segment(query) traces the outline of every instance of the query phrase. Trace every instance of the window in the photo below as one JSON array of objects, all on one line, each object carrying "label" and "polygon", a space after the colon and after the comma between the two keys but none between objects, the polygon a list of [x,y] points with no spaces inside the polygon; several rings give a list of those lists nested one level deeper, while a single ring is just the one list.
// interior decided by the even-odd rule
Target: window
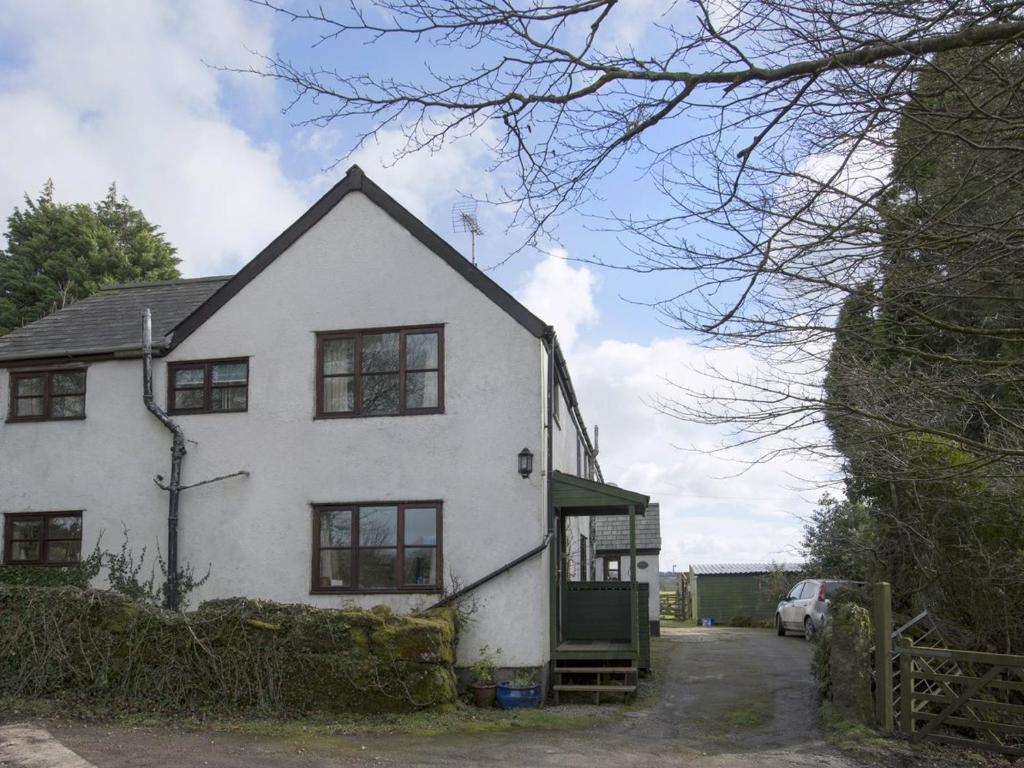
[{"label": "window", "polygon": [[4,563],[10,565],[66,565],[79,562],[81,554],[82,515],[80,511],[63,512],[13,513],[5,515],[4,540]]},{"label": "window", "polygon": [[317,374],[316,416],[325,418],[439,413],[443,411],[443,329],[439,326],[322,333],[317,336]]},{"label": "window", "polygon": [[576,444],[576,473],[578,477],[583,477],[583,470],[582,455],[583,451],[582,446],[582,442],[578,437]]},{"label": "window", "polygon": [[588,581],[587,560],[588,546],[587,537],[581,534],[579,538],[580,554],[580,581]]},{"label": "window", "polygon": [[248,358],[218,360],[178,362],[168,364],[168,411],[172,414],[223,412],[247,412],[249,367]]},{"label": "window", "polygon": [[10,373],[11,397],[9,415],[9,421],[69,420],[85,418],[86,374],[85,369],[26,372],[14,372]]},{"label": "window", "polygon": [[562,395],[562,389],[556,373],[553,402],[553,415],[556,423],[560,428],[560,415]]},{"label": "window", "polygon": [[606,556],[604,559],[604,581],[620,581],[621,577],[620,560],[619,556]]},{"label": "window", "polygon": [[436,502],[318,505],[314,507],[313,592],[355,591],[360,592],[405,591],[436,591],[440,590],[441,558],[441,502]]}]

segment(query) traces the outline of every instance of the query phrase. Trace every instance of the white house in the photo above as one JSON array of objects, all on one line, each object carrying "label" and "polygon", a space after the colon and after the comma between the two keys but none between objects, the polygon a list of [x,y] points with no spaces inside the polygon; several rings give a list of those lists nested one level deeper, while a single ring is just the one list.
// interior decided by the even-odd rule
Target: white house
[{"label": "white house", "polygon": [[[604,484],[593,443],[581,416],[564,358],[552,330],[353,166],[342,180],[234,276],[116,286],[0,338],[0,406],[8,417],[0,427],[0,499],[5,567],[72,562],[102,539],[105,548],[118,548],[125,525],[132,549],[177,548],[177,560],[211,576],[190,600],[247,596],[326,607],[387,605],[398,611],[416,610],[459,595],[479,606],[459,646],[460,663],[471,663],[482,644],[501,649],[504,666],[543,667],[554,661],[636,659],[638,646],[636,589],[624,584],[625,601],[609,604],[596,638],[571,627],[568,584],[587,578],[574,564],[573,549],[597,515],[643,516],[648,497]],[[153,413],[143,404],[143,310],[151,310],[154,340]],[[177,522],[168,510],[173,425],[185,438]]]}]

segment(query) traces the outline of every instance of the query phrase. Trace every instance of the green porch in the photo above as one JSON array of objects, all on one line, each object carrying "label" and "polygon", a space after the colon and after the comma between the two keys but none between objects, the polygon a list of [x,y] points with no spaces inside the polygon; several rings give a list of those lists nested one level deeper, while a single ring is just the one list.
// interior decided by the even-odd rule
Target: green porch
[{"label": "green porch", "polygon": [[[553,504],[557,530],[556,557],[552,558],[552,575],[551,654],[556,670],[589,662],[595,669],[610,666],[635,671],[650,668],[650,635],[646,584],[638,583],[636,577],[636,517],[645,513],[649,500],[648,496],[611,485],[557,472],[553,473]],[[573,581],[569,579],[565,561],[567,520],[575,516],[598,516],[625,515],[629,518],[630,542],[630,579],[626,581]]]}]

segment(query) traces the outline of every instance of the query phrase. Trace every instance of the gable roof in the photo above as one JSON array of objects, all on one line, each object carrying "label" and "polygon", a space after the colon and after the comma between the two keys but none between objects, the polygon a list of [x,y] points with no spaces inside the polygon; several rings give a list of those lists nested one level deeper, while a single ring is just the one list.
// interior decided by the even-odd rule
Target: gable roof
[{"label": "gable roof", "polygon": [[230,277],[208,277],[203,278],[117,285],[104,288],[98,293],[0,337],[0,362],[100,355],[140,353],[142,340],[142,312],[147,306],[153,310],[153,331],[155,341],[158,345],[171,330],[228,281]]},{"label": "gable roof", "polygon": [[361,192],[424,245],[538,339],[550,331],[546,324],[366,176],[358,166],[352,165],[343,178],[283,232],[233,276],[190,279],[114,286],[0,338],[0,362],[36,359],[123,353],[129,354],[141,348],[141,310],[147,306],[153,309],[154,339],[158,352],[168,352],[181,343],[327,214],[351,192]]},{"label": "gable roof", "polygon": [[[602,516],[594,518],[594,540],[593,545],[596,552],[611,552],[629,550],[629,524],[628,517],[618,516]],[[641,550],[661,550],[660,525],[660,505],[656,503],[649,503],[644,516],[637,516],[635,525],[636,537],[636,549]]]},{"label": "gable roof", "polygon": [[790,573],[801,571],[805,565],[801,563],[730,563],[726,564],[698,564],[690,566],[691,572],[696,575],[739,575],[768,573],[777,570]]},{"label": "gable roof", "polygon": [[356,164],[347,170],[345,177],[275,239],[205,302],[197,308],[174,329],[169,348],[175,348],[326,215],[351,192],[360,191],[413,236],[483,293],[533,335],[541,339],[549,327],[500,286],[365,175]]}]

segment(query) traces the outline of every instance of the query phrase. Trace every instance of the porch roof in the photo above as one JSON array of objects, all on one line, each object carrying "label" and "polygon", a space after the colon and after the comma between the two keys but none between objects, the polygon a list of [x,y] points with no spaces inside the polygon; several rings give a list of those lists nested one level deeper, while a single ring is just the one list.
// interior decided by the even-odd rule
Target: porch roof
[{"label": "porch roof", "polygon": [[624,515],[629,513],[629,507],[633,505],[636,515],[643,515],[649,502],[649,496],[605,483],[598,482],[563,473],[556,470],[552,476],[552,491],[554,507],[570,511],[575,514],[596,515]]}]

